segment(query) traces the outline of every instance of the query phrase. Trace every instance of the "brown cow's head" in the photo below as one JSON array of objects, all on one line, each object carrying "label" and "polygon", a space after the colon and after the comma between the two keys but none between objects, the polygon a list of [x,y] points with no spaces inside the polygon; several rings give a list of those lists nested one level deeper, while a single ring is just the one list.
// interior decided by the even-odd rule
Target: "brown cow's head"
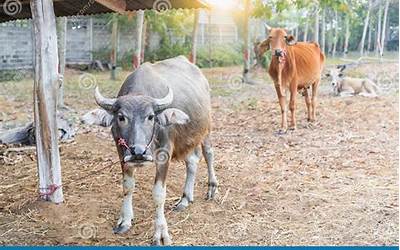
[{"label": "brown cow's head", "polygon": [[98,105],[110,114],[111,118],[110,124],[112,125],[112,131],[114,139],[118,142],[122,155],[125,164],[136,166],[148,162],[153,161],[153,145],[157,138],[159,128],[168,126],[174,124],[185,124],[189,122],[189,116],[181,110],[167,107],[173,103],[173,91],[169,89],[168,93],[164,98],[158,99],[142,95],[126,95],[111,99],[102,96],[97,87],[95,93],[95,98]]},{"label": "brown cow's head", "polygon": [[283,51],[285,51],[287,47],[287,46],[291,46],[296,44],[296,41],[293,35],[288,35],[285,29],[279,28],[273,28],[267,27],[269,35],[267,39],[262,42],[258,45],[258,55],[262,55],[266,51],[270,49],[271,49],[272,53],[272,55],[279,57],[283,55]]}]

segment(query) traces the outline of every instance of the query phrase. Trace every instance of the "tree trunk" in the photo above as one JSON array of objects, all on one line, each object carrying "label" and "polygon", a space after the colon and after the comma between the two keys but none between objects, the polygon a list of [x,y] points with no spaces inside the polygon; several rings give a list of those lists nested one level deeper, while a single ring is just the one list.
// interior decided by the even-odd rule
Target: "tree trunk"
[{"label": "tree trunk", "polygon": [[306,42],[307,40],[308,34],[309,24],[307,20],[304,22],[306,22],[305,24],[303,37],[303,41]]},{"label": "tree trunk", "polygon": [[113,14],[112,21],[112,25],[111,44],[111,53],[110,58],[112,70],[111,68],[111,78],[112,80],[116,80],[116,71],[117,57],[117,53],[118,47],[117,49],[118,43],[118,21],[117,14]]},{"label": "tree trunk", "polygon": [[39,182],[39,191],[43,199],[58,203],[63,202],[63,194],[61,184],[61,166],[57,139],[58,135],[56,113],[57,98],[58,64],[56,25],[55,17],[52,0],[31,0],[30,5],[33,23],[35,51],[34,59],[34,114],[35,126],[37,159]]},{"label": "tree trunk", "polygon": [[377,29],[375,43],[375,52],[376,56],[378,56],[380,52],[381,44],[381,31],[382,17],[383,7],[380,3],[378,12]]},{"label": "tree trunk", "polygon": [[243,80],[245,83],[249,82],[249,78],[250,60],[250,42],[249,44],[250,36],[249,28],[250,4],[250,0],[245,0],[245,7],[244,28],[243,32],[244,36],[244,46],[243,51],[244,61]]},{"label": "tree trunk", "polygon": [[348,49],[350,34],[351,34],[350,31],[350,19],[349,15],[346,15],[345,24],[346,28],[345,35],[343,51],[344,55],[342,55],[346,58],[348,53]]},{"label": "tree trunk", "polygon": [[326,50],[325,51],[326,43],[326,12],[324,8],[322,11],[322,21],[321,38],[321,48],[323,52],[324,54]]},{"label": "tree trunk", "polygon": [[142,42],[142,36],[144,17],[144,12],[143,10],[140,10],[136,11],[136,29],[135,31],[136,45],[134,49],[133,58],[133,62],[132,62],[134,70],[138,68],[140,65],[141,50]]},{"label": "tree trunk", "polygon": [[58,108],[63,108],[65,107],[64,100],[64,76],[65,72],[66,56],[66,40],[67,22],[67,18],[65,17],[59,17],[57,21],[58,41],[58,45],[59,67],[59,78],[60,76],[58,95],[58,102],[57,104]]},{"label": "tree trunk", "polygon": [[143,63],[144,61],[145,51],[146,47],[147,35],[147,22],[148,21],[144,20],[143,25],[142,39],[141,54],[141,61],[139,62]]},{"label": "tree trunk", "polygon": [[337,44],[338,40],[338,25],[339,27],[338,13],[336,9],[335,12],[335,31],[333,44],[332,53],[332,57],[335,57],[336,53]]},{"label": "tree trunk", "polygon": [[359,45],[360,52],[360,56],[363,56],[364,52],[365,42],[366,35],[369,22],[370,13],[371,7],[371,0],[370,0],[368,6],[367,14],[365,19],[363,31],[362,36],[362,38]]},{"label": "tree trunk", "polygon": [[315,20],[314,35],[314,41],[319,44],[319,14],[320,10],[319,8],[315,14]]},{"label": "tree trunk", "polygon": [[373,25],[371,24],[373,24],[372,20],[370,20],[368,30],[368,35],[367,50],[367,55],[371,49],[372,32]]},{"label": "tree trunk", "polygon": [[200,13],[198,9],[196,9],[194,15],[194,19],[192,35],[192,44],[191,53],[189,57],[189,60],[194,64],[196,64],[197,54],[198,35],[199,19],[199,13]]},{"label": "tree trunk", "polygon": [[388,15],[388,11],[390,0],[386,0],[385,9],[384,13],[382,29],[381,40],[380,45],[381,43],[380,53],[381,58],[383,55],[385,44],[385,39],[387,24]]}]

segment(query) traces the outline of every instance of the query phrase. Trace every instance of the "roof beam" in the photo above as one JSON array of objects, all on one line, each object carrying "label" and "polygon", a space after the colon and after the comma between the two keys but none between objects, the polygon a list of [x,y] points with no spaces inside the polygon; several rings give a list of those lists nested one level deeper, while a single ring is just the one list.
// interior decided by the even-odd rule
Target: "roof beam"
[{"label": "roof beam", "polygon": [[111,10],[115,12],[117,12],[121,14],[125,14],[126,12],[126,0],[94,0],[98,3]]}]

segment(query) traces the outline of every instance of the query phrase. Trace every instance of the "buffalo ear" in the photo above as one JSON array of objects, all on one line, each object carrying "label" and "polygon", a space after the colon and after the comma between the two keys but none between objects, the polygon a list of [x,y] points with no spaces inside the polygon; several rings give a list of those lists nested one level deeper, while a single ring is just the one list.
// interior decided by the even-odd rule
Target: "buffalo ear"
[{"label": "buffalo ear", "polygon": [[289,35],[286,37],[286,41],[287,45],[291,46],[296,44],[297,42],[294,36],[293,35]]},{"label": "buffalo ear", "polygon": [[178,109],[174,108],[170,108],[166,109],[159,114],[157,116],[159,124],[163,126],[167,126],[175,124],[181,124],[179,125],[187,124],[190,120],[189,116],[184,112]]}]

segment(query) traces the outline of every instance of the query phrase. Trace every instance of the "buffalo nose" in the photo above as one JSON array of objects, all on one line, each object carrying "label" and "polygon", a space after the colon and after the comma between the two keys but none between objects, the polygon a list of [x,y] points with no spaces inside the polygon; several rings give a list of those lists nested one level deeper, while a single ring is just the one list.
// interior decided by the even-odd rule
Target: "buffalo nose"
[{"label": "buffalo nose", "polygon": [[144,146],[138,145],[133,145],[135,146],[131,146],[130,149],[131,153],[135,156],[143,156],[146,152],[146,148]]},{"label": "buffalo nose", "polygon": [[276,49],[275,52],[275,56],[279,57],[282,56],[282,50],[280,49]]}]

